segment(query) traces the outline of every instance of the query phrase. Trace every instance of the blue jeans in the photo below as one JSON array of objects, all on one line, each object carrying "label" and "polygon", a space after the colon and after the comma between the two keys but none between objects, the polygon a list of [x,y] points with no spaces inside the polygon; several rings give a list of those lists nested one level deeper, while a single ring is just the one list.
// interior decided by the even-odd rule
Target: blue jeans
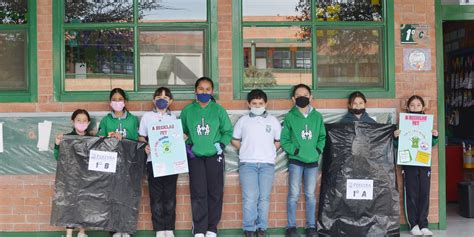
[{"label": "blue jeans", "polygon": [[254,163],[242,162],[239,166],[239,173],[243,199],[242,203],[243,213],[243,230],[248,231],[256,231],[257,228],[266,230],[268,226],[268,215],[270,199],[274,174],[275,165],[267,163]]},{"label": "blue jeans", "polygon": [[289,164],[289,174],[288,178],[289,188],[288,193],[287,208],[288,228],[296,227],[296,214],[297,204],[301,188],[302,178],[304,178],[304,192],[306,204],[306,224],[305,228],[310,228],[315,227],[315,215],[316,205],[315,190],[317,185],[318,171],[318,167],[310,168],[293,164]]}]

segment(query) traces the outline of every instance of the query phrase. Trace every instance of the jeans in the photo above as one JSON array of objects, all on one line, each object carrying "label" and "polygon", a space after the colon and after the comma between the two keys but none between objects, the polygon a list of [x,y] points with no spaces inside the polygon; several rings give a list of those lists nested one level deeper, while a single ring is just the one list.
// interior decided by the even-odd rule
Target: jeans
[{"label": "jeans", "polygon": [[243,231],[256,231],[256,229],[261,229],[266,230],[268,226],[268,217],[270,197],[274,175],[275,164],[266,163],[254,163],[242,162],[239,166],[239,173],[243,199],[242,203],[243,213]]},{"label": "jeans", "polygon": [[315,190],[317,185],[318,171],[318,167],[314,167],[310,168],[293,164],[289,164],[289,171],[288,182],[289,186],[287,204],[287,208],[288,228],[296,227],[296,214],[297,204],[301,188],[302,178],[304,179],[304,192],[306,204],[306,224],[305,228],[315,228],[315,215],[316,205]]}]

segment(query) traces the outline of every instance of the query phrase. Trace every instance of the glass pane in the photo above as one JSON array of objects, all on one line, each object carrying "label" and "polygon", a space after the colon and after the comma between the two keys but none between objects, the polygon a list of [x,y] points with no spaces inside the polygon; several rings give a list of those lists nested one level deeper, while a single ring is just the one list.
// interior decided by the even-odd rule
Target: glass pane
[{"label": "glass pane", "polygon": [[139,16],[141,22],[202,22],[206,21],[207,17],[207,0],[164,0],[160,1],[152,0],[140,0],[139,11],[140,12]]},{"label": "glass pane", "polygon": [[156,88],[156,86],[179,86],[193,88],[196,79],[204,75],[205,70],[204,60],[205,62],[204,35],[203,31],[141,31],[139,36],[140,58],[140,86]]},{"label": "glass pane", "polygon": [[7,90],[26,90],[28,86],[27,85],[27,76],[26,72],[27,64],[27,35],[26,31],[10,31],[8,32],[0,32],[0,90],[4,91]]},{"label": "glass pane", "polygon": [[[302,30],[311,35],[310,29],[304,29],[297,27],[243,27],[243,61],[244,65],[243,80],[244,88],[281,87],[290,87],[296,84],[302,83],[312,86],[312,69],[311,44],[309,38],[302,34]],[[310,52],[306,54],[303,52]]]},{"label": "glass pane", "polygon": [[311,0],[243,0],[242,6],[243,8],[243,20],[246,21],[305,21],[310,20],[311,12],[310,4]]},{"label": "glass pane", "polygon": [[6,1],[4,0],[0,0],[0,24],[26,24],[27,22],[27,13],[28,7],[27,0],[10,0]]},{"label": "glass pane", "polygon": [[384,78],[383,68],[382,37],[382,30],[379,28],[365,29],[348,29],[326,30],[317,30],[316,34],[317,40],[317,65],[318,87],[350,87],[354,86],[363,87],[379,87],[383,86]]},{"label": "glass pane", "polygon": [[131,22],[133,19],[133,0],[66,0],[65,3],[65,23],[81,23],[104,22]]},{"label": "glass pane", "polygon": [[382,4],[383,0],[316,0],[315,16],[318,21],[383,21],[382,8]]},{"label": "glass pane", "polygon": [[65,65],[66,69],[65,88],[66,91],[107,91],[112,89],[118,87],[128,90],[134,90],[134,74],[133,51],[133,31],[128,29],[111,29],[107,30],[70,30],[65,33]]}]

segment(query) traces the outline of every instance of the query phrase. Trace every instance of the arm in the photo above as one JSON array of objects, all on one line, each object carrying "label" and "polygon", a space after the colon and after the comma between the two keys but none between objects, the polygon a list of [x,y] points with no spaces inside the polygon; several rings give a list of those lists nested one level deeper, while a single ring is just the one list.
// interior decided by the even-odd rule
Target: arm
[{"label": "arm", "polygon": [[240,150],[241,145],[241,141],[240,140],[232,139],[231,142],[231,144],[239,150]]},{"label": "arm", "polygon": [[230,142],[232,138],[233,129],[232,124],[228,115],[226,111],[222,108],[220,111],[220,124],[219,129],[221,134],[221,138],[219,142],[220,143],[224,145],[228,145]]},{"label": "arm", "polygon": [[293,144],[291,140],[291,128],[289,124],[286,119],[284,121],[280,139],[280,143],[283,150],[289,154],[293,155],[297,155],[298,151],[298,147]]},{"label": "arm", "polygon": [[326,141],[326,132],[324,122],[322,117],[321,116],[320,128],[316,149],[319,155],[322,155],[325,145]]},{"label": "arm", "polygon": [[281,144],[278,140],[278,143],[276,140],[274,143],[276,150],[278,150],[280,148]]},{"label": "arm", "polygon": [[439,135],[437,130],[433,129],[432,132],[432,146],[436,145],[436,143],[437,145],[439,141],[438,138],[439,138],[438,135]]},{"label": "arm", "polygon": [[105,122],[105,118],[107,117],[104,117],[100,122],[97,134],[95,135],[97,136],[104,137],[108,136],[107,132],[107,128]]},{"label": "arm", "polygon": [[189,131],[188,127],[186,123],[186,114],[183,109],[180,115],[180,118],[179,118],[181,121],[183,132],[184,135],[183,136],[185,139],[185,143],[188,144],[193,144],[189,141],[192,139],[189,139]]}]

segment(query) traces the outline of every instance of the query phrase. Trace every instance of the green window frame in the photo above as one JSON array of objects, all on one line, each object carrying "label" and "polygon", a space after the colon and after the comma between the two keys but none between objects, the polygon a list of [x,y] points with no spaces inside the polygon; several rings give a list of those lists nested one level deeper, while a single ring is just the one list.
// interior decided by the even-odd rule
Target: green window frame
[{"label": "green window frame", "polygon": [[37,100],[38,89],[37,80],[37,19],[36,13],[37,5],[36,0],[28,0],[28,11],[26,17],[28,22],[24,24],[0,24],[0,32],[15,31],[26,31],[27,33],[26,48],[26,56],[25,54],[26,62],[26,80],[27,86],[26,90],[8,90],[0,91],[0,102],[36,102]]},{"label": "green window frame", "polygon": [[[312,8],[311,13],[312,15],[311,20],[305,21],[243,21],[243,0],[233,0],[233,79],[233,91],[234,99],[245,99],[250,89],[243,86],[244,61],[243,48],[244,43],[243,34],[244,27],[307,27],[312,30],[311,45],[312,85],[312,89],[316,98],[346,98],[348,94],[355,90],[362,90],[369,98],[395,98],[395,76],[394,33],[394,2],[389,0],[382,0],[382,4],[383,21],[323,21],[318,21],[317,17],[314,17],[314,8],[317,0],[308,0]],[[382,55],[382,61],[380,65],[383,67],[383,86],[377,87],[350,87],[342,85],[339,87],[318,87],[317,72],[317,44],[315,35],[315,30],[352,29],[372,29],[375,27],[381,28],[382,35],[380,44]],[[285,99],[289,98],[289,87],[285,86],[264,89],[270,98],[279,99]],[[271,41],[280,42],[280,39],[268,39]],[[302,70],[305,68],[296,68],[292,70]],[[277,69],[274,71],[279,71],[282,69]]]},{"label": "green window frame", "polygon": [[67,30],[127,29],[131,29],[133,33],[133,75],[134,81],[133,90],[127,90],[129,100],[137,101],[150,100],[155,89],[161,86],[168,86],[173,92],[174,99],[192,99],[194,88],[167,85],[147,86],[139,89],[140,77],[140,52],[139,39],[141,31],[153,32],[188,31],[203,31],[204,57],[203,61],[204,69],[204,75],[212,78],[215,84],[215,94],[218,98],[218,76],[217,41],[218,37],[217,30],[217,0],[206,0],[207,6],[207,13],[206,17],[207,21],[184,21],[168,22],[164,21],[158,22],[140,22],[138,18],[139,9],[138,5],[141,0],[132,0],[133,6],[133,20],[129,22],[83,23],[65,23],[64,19],[65,13],[64,1],[53,1],[53,45],[58,46],[53,48],[53,67],[54,95],[56,100],[65,102],[76,101],[108,101],[109,91],[95,91],[92,89],[89,91],[65,91],[65,80],[66,76],[65,69],[65,39],[64,35]]}]

